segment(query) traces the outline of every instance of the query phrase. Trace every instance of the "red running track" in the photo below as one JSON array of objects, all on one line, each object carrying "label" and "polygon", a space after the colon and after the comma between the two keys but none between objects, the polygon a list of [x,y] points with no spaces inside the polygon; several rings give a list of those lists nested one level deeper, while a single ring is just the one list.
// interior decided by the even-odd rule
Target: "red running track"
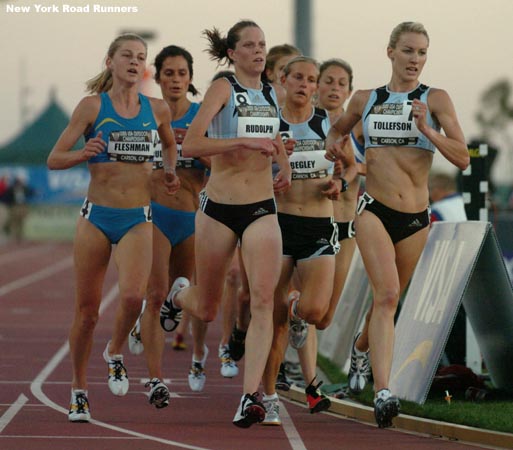
[{"label": "red running track", "polygon": [[0,249],[0,450],[90,449],[107,450],[158,450],[162,449],[261,450],[401,449],[441,449],[456,450],[477,447],[389,429],[385,430],[325,413],[310,415],[304,405],[284,400],[281,411],[282,427],[265,427],[257,424],[248,429],[238,429],[231,422],[241,394],[242,372],[235,379],[225,379],[220,374],[217,350],[220,334],[219,320],[211,324],[207,340],[210,351],[206,366],[207,380],[205,390],[200,393],[190,392],[187,379],[191,355],[189,349],[177,353],[167,344],[164,359],[164,372],[172,393],[170,406],[159,411],[148,403],[144,383],[147,376],[143,357],[131,355],[125,350],[125,361],[131,384],[129,393],[123,398],[111,395],[106,383],[107,369],[101,355],[109,336],[117,302],[115,269],[111,267],[106,281],[102,313],[95,335],[95,342],[89,368],[89,397],[93,419],[89,424],[69,423],[67,419],[71,375],[67,336],[73,313],[73,273],[71,244],[55,243],[32,243],[19,246],[4,244]]}]

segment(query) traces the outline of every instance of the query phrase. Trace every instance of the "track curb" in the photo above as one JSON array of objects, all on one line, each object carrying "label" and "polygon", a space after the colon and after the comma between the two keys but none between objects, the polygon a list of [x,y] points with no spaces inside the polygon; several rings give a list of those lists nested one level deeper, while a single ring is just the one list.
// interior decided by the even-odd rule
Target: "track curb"
[{"label": "track curb", "polygon": [[[496,448],[500,448],[509,449],[513,448],[513,434],[493,431],[417,417],[403,414],[401,414],[393,420],[395,428],[417,433],[425,434],[440,438]],[[359,421],[375,425],[374,413],[372,408],[356,402],[330,397],[332,403],[328,412]],[[305,402],[305,395],[304,390],[296,386],[292,386],[289,391],[279,391],[280,396],[304,404]]]}]

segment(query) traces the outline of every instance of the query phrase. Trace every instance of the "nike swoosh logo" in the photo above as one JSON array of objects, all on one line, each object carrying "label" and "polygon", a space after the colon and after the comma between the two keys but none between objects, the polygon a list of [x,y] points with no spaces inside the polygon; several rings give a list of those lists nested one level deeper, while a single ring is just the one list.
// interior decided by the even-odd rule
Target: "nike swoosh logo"
[{"label": "nike swoosh logo", "polygon": [[426,366],[433,346],[433,341],[428,341],[426,340],[417,345],[417,346],[412,352],[406,359],[401,366],[398,371],[394,374],[393,379],[395,380],[409,365],[415,361],[419,361],[424,370]]},{"label": "nike swoosh logo", "polygon": [[151,123],[152,122],[149,122],[141,124],[144,126],[142,127],[146,127],[150,125]]}]

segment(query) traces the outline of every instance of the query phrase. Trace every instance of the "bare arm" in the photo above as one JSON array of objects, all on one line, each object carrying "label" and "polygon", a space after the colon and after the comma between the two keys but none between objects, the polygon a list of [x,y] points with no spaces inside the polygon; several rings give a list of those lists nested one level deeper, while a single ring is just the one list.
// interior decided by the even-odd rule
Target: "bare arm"
[{"label": "bare arm", "polygon": [[291,180],[292,170],[289,163],[287,151],[285,150],[280,133],[277,133],[276,140],[277,152],[275,156],[275,159],[279,166],[280,170],[273,180],[273,188],[276,193],[284,192],[290,188],[291,184]]},{"label": "bare arm", "polygon": [[259,151],[267,156],[271,156],[275,151],[275,147],[272,140],[267,138],[240,138],[220,139],[210,138],[205,136],[208,126],[216,114],[228,103],[231,93],[231,88],[226,79],[220,79],[213,82],[206,94],[199,110],[188,130],[182,145],[182,155],[188,157],[204,157],[243,149]]},{"label": "bare arm", "polygon": [[[332,177],[329,181],[326,189],[321,192],[329,198],[335,200],[339,198],[339,193],[344,191],[343,186],[343,180],[348,184],[352,182],[357,175],[358,171],[354,154],[348,135],[345,135],[332,145],[332,155],[335,150],[337,155],[335,162],[334,172]],[[328,152],[325,158],[329,159],[334,156],[328,156]]]},{"label": "bare arm", "polygon": [[425,119],[426,112],[424,104],[418,100],[414,100],[412,105],[413,109],[413,114],[417,127],[435,146],[446,159],[462,170],[466,169],[470,162],[470,158],[462,129],[458,121],[454,106],[449,96],[446,91],[439,89],[432,89],[428,98],[428,105],[432,114],[439,122],[446,136],[429,127]]},{"label": "bare arm", "polygon": [[169,107],[165,101],[157,99],[151,99],[152,108],[157,122],[158,132],[162,147],[162,156],[165,175],[165,183],[169,194],[175,193],[180,188],[180,181],[175,172],[177,157],[177,150],[175,138],[170,125],[172,117]]},{"label": "bare arm", "polygon": [[331,146],[341,137],[349,134],[354,125],[361,119],[364,107],[369,97],[371,90],[362,91],[360,90],[355,92],[350,101],[346,110],[342,113],[334,124],[330,128],[326,141],[326,147],[329,152]]},{"label": "bare arm", "polygon": [[85,145],[81,150],[71,151],[72,148],[83,134],[92,126],[100,108],[100,100],[98,96],[90,96],[82,99],[73,112],[69,123],[60,136],[50,153],[47,160],[48,168],[53,170],[66,169],[77,165],[88,160],[94,156],[102,152],[106,144],[102,137],[101,132],[96,136],[88,140]]}]

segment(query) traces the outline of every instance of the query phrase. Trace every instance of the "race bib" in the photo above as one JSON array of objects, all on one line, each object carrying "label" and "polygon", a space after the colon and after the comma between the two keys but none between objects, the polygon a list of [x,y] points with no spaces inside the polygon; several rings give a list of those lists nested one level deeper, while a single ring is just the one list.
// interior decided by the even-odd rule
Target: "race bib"
[{"label": "race bib", "polygon": [[419,131],[414,122],[412,112],[412,101],[405,101],[401,103],[382,104],[373,106],[369,115],[367,129],[371,145],[388,146],[413,146],[417,144],[419,137]]},{"label": "race bib", "polygon": [[154,130],[122,130],[110,132],[109,137],[107,151],[109,159],[113,161],[119,161],[137,163],[152,161],[154,157],[156,148],[154,141],[154,134],[158,133]]}]

